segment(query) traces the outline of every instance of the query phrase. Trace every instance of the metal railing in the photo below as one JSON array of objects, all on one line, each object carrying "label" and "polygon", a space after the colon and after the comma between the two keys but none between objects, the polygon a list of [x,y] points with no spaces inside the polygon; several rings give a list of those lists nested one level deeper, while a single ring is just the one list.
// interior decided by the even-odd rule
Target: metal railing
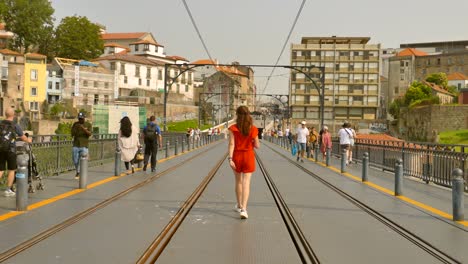
[{"label": "metal railing", "polygon": [[[353,160],[360,162],[365,152],[369,153],[369,164],[373,166],[387,171],[394,172],[396,161],[402,158],[404,176],[411,176],[422,180],[427,183],[431,182],[441,186],[452,187],[452,173],[454,169],[458,168],[463,171],[463,177],[466,183],[468,179],[468,149],[467,145],[453,145],[411,142],[376,140],[363,140],[357,139],[353,149]],[[285,137],[281,139],[269,136],[266,136],[266,140],[289,149],[289,141]],[[332,155],[340,158],[341,152],[341,148],[338,138],[332,138]],[[468,192],[468,185],[465,184],[465,192]]]}]

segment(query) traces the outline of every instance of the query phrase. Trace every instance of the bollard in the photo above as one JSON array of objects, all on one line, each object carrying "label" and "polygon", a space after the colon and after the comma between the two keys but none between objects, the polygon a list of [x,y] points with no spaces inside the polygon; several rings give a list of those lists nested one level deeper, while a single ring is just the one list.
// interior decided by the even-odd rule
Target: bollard
[{"label": "bollard", "polygon": [[190,151],[191,150],[191,146],[190,141],[187,137],[187,150]]},{"label": "bollard", "polygon": [[367,182],[368,180],[368,172],[369,160],[369,156],[368,152],[366,152],[363,154],[362,177],[362,182]]},{"label": "bollard", "polygon": [[81,153],[80,164],[79,183],[79,189],[86,189],[87,187],[88,166],[88,154],[86,153]]},{"label": "bollard", "polygon": [[166,158],[170,157],[169,156],[169,150],[170,144],[169,139],[166,143],[166,151],[165,155],[166,153]]},{"label": "bollard", "polygon": [[342,149],[341,158],[341,173],[345,173],[346,171],[346,160],[347,158],[346,149]]},{"label": "bollard", "polygon": [[175,156],[178,155],[178,141],[176,138],[175,143],[175,147],[174,154]]},{"label": "bollard", "polygon": [[326,151],[326,166],[329,166],[330,162],[331,149],[329,148],[327,148]]},{"label": "bollard", "polygon": [[16,211],[27,211],[28,203],[28,168],[29,156],[25,154],[20,154],[17,158],[18,167],[15,178],[16,178]]},{"label": "bollard", "polygon": [[403,170],[402,159],[398,159],[395,166],[395,191],[394,195],[397,196],[403,195],[402,194],[403,174]]},{"label": "bollard", "polygon": [[119,147],[117,147],[116,150],[115,156],[115,160],[114,175],[116,176],[120,176],[121,174],[121,151]]},{"label": "bollard", "polygon": [[184,153],[185,149],[184,151],[184,140],[182,137],[181,144],[181,153]]},{"label": "bollard", "polygon": [[453,217],[453,221],[463,221],[464,219],[464,185],[463,172],[461,169],[457,168],[452,171],[452,195]]}]

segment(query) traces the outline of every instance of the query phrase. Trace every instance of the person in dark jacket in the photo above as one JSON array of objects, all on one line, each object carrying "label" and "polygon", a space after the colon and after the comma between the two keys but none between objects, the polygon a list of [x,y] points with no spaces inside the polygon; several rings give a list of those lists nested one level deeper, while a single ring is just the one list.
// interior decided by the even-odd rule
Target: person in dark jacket
[{"label": "person in dark jacket", "polygon": [[151,172],[155,172],[156,170],[158,144],[162,147],[162,140],[161,131],[159,127],[155,121],[155,116],[150,116],[150,122],[144,127],[143,132],[144,137],[145,149],[144,162],[143,171],[146,171],[148,162],[151,155]]},{"label": "person in dark jacket", "polygon": [[85,114],[81,112],[78,115],[78,121],[72,125],[71,134],[73,138],[73,142],[72,155],[73,161],[76,171],[75,179],[78,179],[80,174],[80,158],[83,152],[84,153],[88,154],[89,138],[92,134],[92,127],[90,123],[85,121]]}]

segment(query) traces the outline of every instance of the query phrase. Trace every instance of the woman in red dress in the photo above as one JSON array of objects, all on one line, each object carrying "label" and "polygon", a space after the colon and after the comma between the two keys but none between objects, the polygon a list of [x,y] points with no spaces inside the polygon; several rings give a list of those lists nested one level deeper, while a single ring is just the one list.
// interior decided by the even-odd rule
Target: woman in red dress
[{"label": "woman in red dress", "polygon": [[237,203],[235,207],[235,210],[240,213],[241,219],[248,219],[247,208],[247,204],[249,196],[251,175],[255,170],[255,161],[254,148],[259,148],[258,130],[254,125],[249,110],[246,106],[239,106],[236,111],[237,116],[236,123],[229,128],[229,156],[228,158],[230,165],[234,172],[236,181],[235,188]]}]

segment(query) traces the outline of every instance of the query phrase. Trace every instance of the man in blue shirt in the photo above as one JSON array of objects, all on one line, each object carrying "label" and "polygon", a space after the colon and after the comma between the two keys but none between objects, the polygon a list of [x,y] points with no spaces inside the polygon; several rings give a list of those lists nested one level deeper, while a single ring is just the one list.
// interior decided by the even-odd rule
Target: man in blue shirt
[{"label": "man in blue shirt", "polygon": [[155,122],[155,116],[150,116],[150,122],[144,127],[143,132],[144,137],[145,149],[144,162],[143,171],[146,171],[148,162],[151,155],[151,172],[155,172],[156,168],[157,159],[156,158],[157,154],[158,146],[162,146],[162,140],[161,131],[159,127]]},{"label": "man in blue shirt", "polygon": [[[10,108],[5,111],[6,119],[0,122],[0,130],[2,146],[0,150],[0,178],[2,177],[5,170],[8,169],[7,189],[3,192],[5,196],[15,196],[15,193],[12,189],[15,173],[17,166],[16,146],[15,142],[17,137],[23,141],[31,143],[32,139],[28,138],[24,135],[22,130],[19,125],[13,122],[14,116],[14,110]],[[4,149],[3,146],[4,144],[6,144]]]}]

